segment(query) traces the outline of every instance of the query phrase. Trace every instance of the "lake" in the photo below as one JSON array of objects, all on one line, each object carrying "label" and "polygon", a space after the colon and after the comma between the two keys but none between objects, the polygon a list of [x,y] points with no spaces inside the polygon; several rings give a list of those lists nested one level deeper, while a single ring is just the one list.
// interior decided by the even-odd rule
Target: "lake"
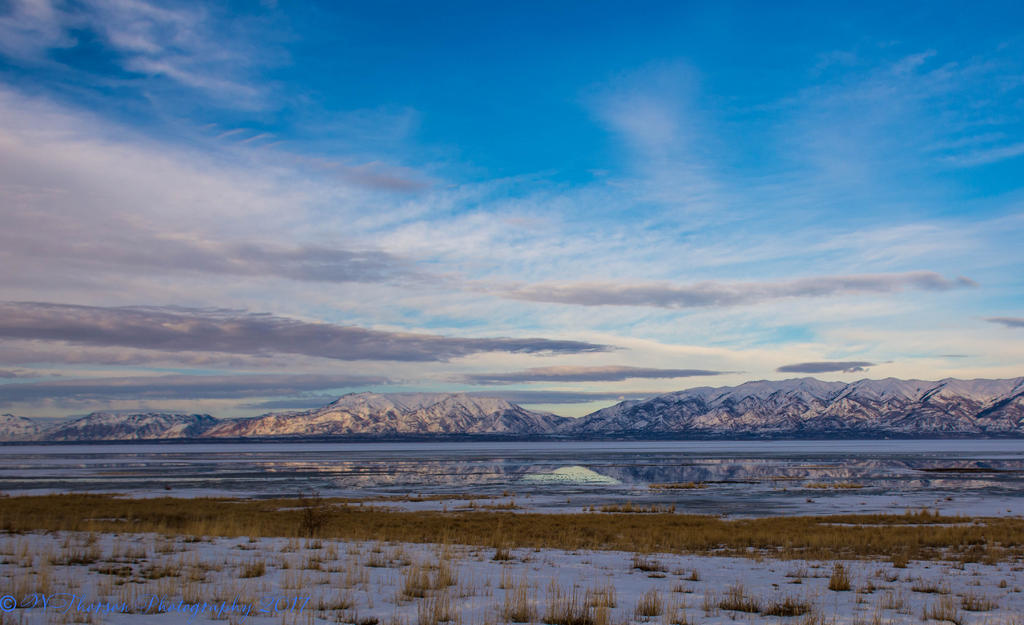
[{"label": "lake", "polygon": [[[70,445],[0,445],[0,491],[13,495],[61,492],[114,492],[134,496],[220,496],[243,497],[295,496],[299,492],[374,500],[376,504],[411,509],[458,509],[477,497],[476,506],[499,506],[514,501],[517,509],[547,512],[573,511],[613,504],[675,506],[675,511],[739,516],[895,512],[926,507],[946,514],[999,515],[1024,513],[1024,440],[801,441],[404,442],[358,443],[122,443]],[[700,488],[652,489],[651,484],[687,484],[692,482]]]}]

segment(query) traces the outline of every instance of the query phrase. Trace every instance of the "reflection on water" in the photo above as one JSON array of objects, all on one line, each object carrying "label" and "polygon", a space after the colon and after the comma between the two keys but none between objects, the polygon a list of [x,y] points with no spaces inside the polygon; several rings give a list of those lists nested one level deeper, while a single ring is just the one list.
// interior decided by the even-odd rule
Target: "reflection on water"
[{"label": "reflection on water", "polygon": [[[140,496],[171,494],[178,496],[216,495],[270,497],[318,490],[322,495],[367,498],[436,495],[514,497],[517,505],[528,510],[573,510],[605,503],[673,503],[679,511],[737,515],[890,511],[924,507],[973,514],[1024,514],[1024,441],[864,441],[524,443],[234,444],[151,444],[0,446],[0,490],[11,494],[74,491],[119,492]],[[700,488],[649,488],[649,484],[693,486]]]}]

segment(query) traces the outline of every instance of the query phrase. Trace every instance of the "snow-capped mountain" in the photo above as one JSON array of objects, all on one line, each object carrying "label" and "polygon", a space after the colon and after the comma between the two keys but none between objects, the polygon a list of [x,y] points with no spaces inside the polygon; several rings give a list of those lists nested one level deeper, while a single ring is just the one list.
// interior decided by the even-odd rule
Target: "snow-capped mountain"
[{"label": "snow-capped mountain", "polygon": [[323,408],[301,412],[268,415],[222,422],[205,433],[203,437],[248,437],[358,435],[480,434],[526,435],[550,433],[569,420],[552,414],[532,412],[500,399],[476,397],[463,394],[393,394],[359,393],[344,396]]},{"label": "snow-capped mountain", "polygon": [[63,423],[42,432],[37,437],[43,440],[62,441],[171,439],[197,437],[219,422],[209,415],[193,414],[169,414],[159,413],[125,414],[95,412],[85,416]]},{"label": "snow-capped mountain", "polygon": [[0,416],[0,441],[14,441],[31,440],[35,439],[43,428],[39,423],[30,419],[9,414],[4,414]]},{"label": "snow-capped mountain", "polygon": [[1001,380],[861,380],[853,383],[829,382],[806,378],[777,381],[755,381],[732,387],[701,387],[662,395],[641,401],[626,401],[575,420],[528,410],[504,400],[459,394],[404,393],[394,394],[360,393],[346,395],[319,409],[236,419],[215,419],[208,415],[95,413],[53,426],[41,426],[38,421],[9,415],[0,416],[0,441],[66,441],[237,438],[257,437],[487,435],[523,436],[550,435],[561,438],[640,437],[766,437],[859,437],[1024,436],[1024,378]]},{"label": "snow-capped mountain", "polygon": [[875,436],[1024,435],[1024,378],[1005,380],[968,380],[946,379],[935,382],[897,379],[865,380],[849,383],[820,381],[812,378],[778,381],[755,381],[732,387],[702,387],[661,395],[642,401],[623,402],[583,417],[562,427],[563,433],[583,436],[630,435],[761,436],[765,437],[851,435]]}]

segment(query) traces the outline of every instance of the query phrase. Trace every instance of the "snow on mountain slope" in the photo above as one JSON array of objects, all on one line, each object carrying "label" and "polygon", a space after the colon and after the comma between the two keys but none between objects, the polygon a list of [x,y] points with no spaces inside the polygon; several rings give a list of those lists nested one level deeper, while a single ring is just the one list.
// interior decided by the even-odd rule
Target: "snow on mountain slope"
[{"label": "snow on mountain slope", "polygon": [[15,441],[32,440],[36,438],[43,429],[40,424],[30,419],[9,414],[4,414],[0,416],[0,441]]},{"label": "snow on mountain slope", "polygon": [[946,379],[935,382],[897,379],[861,380],[850,384],[804,378],[791,380],[750,382],[734,387],[701,387],[658,396],[639,402],[627,402],[598,411],[563,426],[563,432],[574,435],[663,434],[799,436],[841,434],[929,436],[934,435],[983,435],[1024,434],[1024,378],[1005,380],[964,380]]},{"label": "snow on mountain slope", "polygon": [[805,378],[777,381],[753,381],[733,387],[701,387],[661,395],[642,401],[626,401],[575,420],[528,410],[501,399],[444,393],[348,394],[317,410],[218,420],[206,415],[94,413],[47,429],[29,419],[7,415],[0,417],[0,440],[46,440],[61,441],[330,436],[360,435],[375,436],[488,434],[513,436],[552,435],[563,437],[643,436],[716,437],[847,437],[1024,436],[1024,377],[1006,380],[862,380],[848,384]]},{"label": "snow on mountain slope", "polygon": [[208,415],[193,415],[153,413],[133,414],[123,414],[95,412],[86,416],[63,423],[40,434],[42,439],[57,441],[130,440],[188,438],[197,436],[216,424],[217,420]]},{"label": "snow on mountain slope", "polygon": [[347,395],[322,408],[303,412],[270,415],[222,422],[204,434],[204,437],[314,436],[337,435],[500,434],[527,435],[549,433],[568,420],[551,414],[532,412],[500,399],[475,397],[464,394],[393,394],[359,393]]}]

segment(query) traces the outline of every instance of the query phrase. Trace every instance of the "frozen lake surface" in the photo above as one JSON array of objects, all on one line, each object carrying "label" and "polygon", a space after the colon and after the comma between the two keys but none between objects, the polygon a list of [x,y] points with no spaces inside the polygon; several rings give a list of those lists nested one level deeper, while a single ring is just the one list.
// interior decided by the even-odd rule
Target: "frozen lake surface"
[{"label": "frozen lake surface", "polygon": [[[294,496],[300,492],[386,501],[387,505],[406,508],[456,508],[473,498],[489,498],[491,505],[514,502],[519,509],[552,512],[623,503],[676,506],[676,511],[744,516],[809,513],[892,512],[929,507],[947,514],[998,515],[1024,513],[1024,440],[950,440],[872,441],[441,442],[341,443],[129,443],[82,445],[0,445],[0,491],[11,494],[66,492],[115,492],[138,496],[218,496],[251,497]],[[692,484],[700,488],[651,489],[651,484]],[[409,497],[451,495],[451,500],[401,501]]]}]

